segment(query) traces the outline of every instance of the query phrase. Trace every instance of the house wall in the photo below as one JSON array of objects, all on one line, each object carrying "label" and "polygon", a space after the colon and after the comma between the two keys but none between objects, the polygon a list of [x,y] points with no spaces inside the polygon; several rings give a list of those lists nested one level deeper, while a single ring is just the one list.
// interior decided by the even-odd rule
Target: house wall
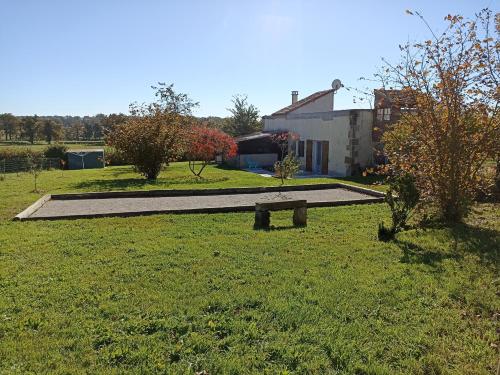
[{"label": "house wall", "polygon": [[311,102],[304,105],[289,113],[290,115],[306,113],[313,113],[333,111],[333,92],[323,96]]},{"label": "house wall", "polygon": [[372,128],[373,114],[371,110],[370,111],[358,111],[360,117],[358,122],[359,126],[359,132],[357,136],[359,141],[358,154],[358,161],[361,167],[367,167],[373,165],[373,157]]},{"label": "house wall", "polygon": [[[344,110],[314,113],[289,114],[285,117],[277,118],[264,118],[264,131],[288,131],[298,134],[301,141],[325,141],[329,141],[328,174],[335,176],[343,176],[350,175],[357,168],[363,168],[371,165],[372,159],[371,133],[372,127],[372,110]],[[306,143],[304,157],[300,158],[302,169],[305,169],[307,150],[307,142]]]},{"label": "house wall", "polygon": [[[407,111],[411,111],[411,108],[415,108],[416,104],[412,93],[399,90],[394,90],[374,89],[374,109],[373,118],[372,141],[374,152],[373,159],[376,164],[384,164],[388,161],[383,151],[384,146],[382,142],[382,137],[387,127],[400,121],[402,114]],[[383,109],[388,107],[391,111],[389,119],[378,118],[377,113],[379,109]]]}]

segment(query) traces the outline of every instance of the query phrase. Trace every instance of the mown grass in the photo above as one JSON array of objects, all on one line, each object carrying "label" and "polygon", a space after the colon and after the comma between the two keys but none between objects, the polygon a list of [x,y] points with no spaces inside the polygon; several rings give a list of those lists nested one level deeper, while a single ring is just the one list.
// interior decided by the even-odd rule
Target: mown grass
[{"label": "mown grass", "polygon": [[[498,274],[500,239],[499,206],[478,205],[468,223],[450,228],[415,229],[400,234],[391,244],[376,240],[377,223],[390,217],[384,204],[310,209],[307,228],[291,228],[291,212],[273,213],[271,231],[254,231],[252,213],[197,215],[158,215],[145,217],[58,221],[12,222],[9,218],[36,198],[29,175],[9,175],[0,185],[0,372],[113,373],[239,373],[454,374],[490,374],[496,370],[498,337],[496,331],[500,306],[498,295]],[[43,172],[39,185],[48,192],[135,189],[248,186],[275,184],[279,182],[244,172],[210,167],[203,181],[190,178],[185,164],[173,164],[155,184],[138,180],[128,167],[89,171]],[[290,181],[294,183],[326,182],[319,179]]]}]

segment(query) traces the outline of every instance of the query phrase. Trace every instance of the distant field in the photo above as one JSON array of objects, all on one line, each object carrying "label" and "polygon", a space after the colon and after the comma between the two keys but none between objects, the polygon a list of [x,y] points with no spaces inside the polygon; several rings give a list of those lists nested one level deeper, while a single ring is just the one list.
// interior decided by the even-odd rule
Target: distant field
[{"label": "distant field", "polygon": [[[11,222],[12,216],[41,196],[33,192],[33,177],[28,174],[7,174],[0,184],[0,373],[88,373],[241,374],[494,374],[497,366],[499,286],[500,205],[478,205],[466,224],[448,228],[413,229],[400,234],[391,243],[377,241],[377,224],[391,216],[385,204],[309,209],[307,228],[291,228],[291,212],[272,213],[273,230],[253,231],[253,213],[205,214],[26,222]],[[143,189],[174,189],[276,185],[280,181],[246,172],[209,166],[202,180],[191,176],[186,163],[173,163],[154,183],[141,178],[128,166],[94,170],[42,172],[38,186],[47,193]],[[334,182],[336,179],[291,179],[292,184]],[[370,187],[373,180],[360,178],[354,182]]]},{"label": "distant field", "polygon": [[[37,151],[41,151],[45,149],[49,144],[45,142],[38,142],[32,145],[27,142],[10,142],[0,141],[0,150],[5,149],[29,149]],[[64,144],[69,148],[75,148],[82,149],[100,147],[104,146],[104,141],[80,141],[78,142],[66,141],[64,142],[53,142],[52,144],[58,143]]]}]

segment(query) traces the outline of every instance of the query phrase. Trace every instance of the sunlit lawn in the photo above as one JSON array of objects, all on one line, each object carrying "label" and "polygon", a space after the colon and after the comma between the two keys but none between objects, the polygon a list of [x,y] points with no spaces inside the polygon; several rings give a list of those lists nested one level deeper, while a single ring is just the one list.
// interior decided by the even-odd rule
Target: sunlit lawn
[{"label": "sunlit lawn", "polygon": [[[273,213],[273,231],[254,231],[252,213],[198,215],[158,215],[145,217],[25,222],[13,222],[9,219],[41,195],[33,193],[32,176],[9,174],[0,186],[0,372],[132,373],[262,373],[439,374],[490,374],[496,371],[497,359],[499,298],[497,293],[500,238],[499,205],[478,205],[468,224],[450,228],[414,229],[398,235],[396,242],[382,243],[376,239],[377,223],[390,217],[384,204],[310,209],[307,228],[290,228],[291,212]],[[129,167],[108,168],[104,170],[43,172],[38,183],[46,193],[114,190],[277,185],[279,181],[245,172],[209,167],[202,181],[190,176],[186,164],[176,162],[154,184],[138,178]],[[334,179],[306,179],[289,183],[330,182]]]}]

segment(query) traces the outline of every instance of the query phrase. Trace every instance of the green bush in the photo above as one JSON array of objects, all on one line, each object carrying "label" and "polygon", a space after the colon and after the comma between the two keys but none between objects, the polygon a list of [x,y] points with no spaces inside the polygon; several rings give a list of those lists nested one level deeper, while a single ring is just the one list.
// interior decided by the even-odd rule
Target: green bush
[{"label": "green bush", "polygon": [[0,149],[0,160],[4,160],[23,159],[29,157],[39,158],[43,157],[43,152],[41,151],[37,151],[27,148],[23,149],[19,148],[8,148],[4,149]]},{"label": "green bush", "polygon": [[281,179],[283,185],[285,179],[292,178],[298,172],[300,167],[300,162],[292,154],[288,154],[282,161],[277,161],[274,165],[275,172],[277,176]]},{"label": "green bush", "polygon": [[389,178],[388,182],[389,186],[385,199],[386,203],[389,205],[391,212],[392,226],[387,229],[383,223],[379,223],[378,235],[380,240],[384,240],[385,241],[393,238],[396,233],[404,229],[410,216],[420,199],[420,194],[415,183],[415,179],[414,176],[408,173],[403,173]]},{"label": "green bush", "polygon": [[105,154],[105,165],[118,166],[131,164],[127,160],[125,156],[122,152],[118,152],[115,148],[111,147],[107,147],[106,146],[104,156]]},{"label": "green bush", "polygon": [[47,147],[44,151],[44,156],[47,158],[58,158],[62,160],[66,160],[66,156],[67,148],[65,145],[61,144],[55,144]]}]

